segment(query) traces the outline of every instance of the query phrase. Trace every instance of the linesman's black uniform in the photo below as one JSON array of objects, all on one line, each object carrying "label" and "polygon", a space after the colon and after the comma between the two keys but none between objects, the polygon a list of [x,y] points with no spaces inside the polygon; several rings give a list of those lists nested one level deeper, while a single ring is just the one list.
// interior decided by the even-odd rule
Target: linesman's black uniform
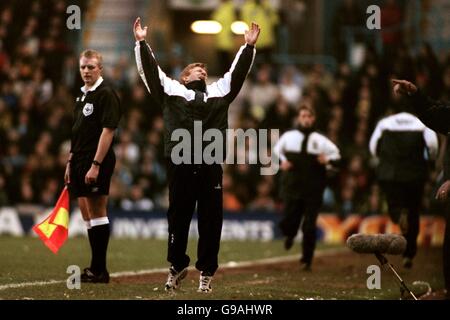
[{"label": "linesman's black uniform", "polygon": [[83,86],[82,93],[77,97],[74,112],[74,121],[72,129],[71,147],[70,151],[73,155],[71,159],[71,181],[69,187],[72,195],[76,197],[84,197],[94,195],[108,195],[111,177],[113,173],[115,165],[115,156],[111,145],[99,169],[99,175],[95,184],[85,185],[85,177],[92,164],[95,156],[103,128],[117,128],[121,115],[120,101],[114,90],[100,77],[91,89],[86,92]]},{"label": "linesman's black uniform", "polygon": [[276,144],[273,151],[282,161],[288,160],[294,165],[291,169],[282,173],[281,182],[281,192],[285,206],[284,215],[280,223],[280,228],[284,236],[291,241],[295,238],[303,218],[302,228],[303,236],[302,248],[303,250],[303,256],[301,262],[306,264],[307,268],[311,265],[314,253],[316,242],[316,222],[320,208],[322,204],[323,193],[326,186],[327,167],[318,162],[318,156],[323,153],[327,158],[329,162],[328,166],[335,166],[340,159],[340,155],[339,150],[336,145],[323,135],[312,130],[298,129],[285,132]]},{"label": "linesman's black uniform", "polygon": [[[206,275],[213,275],[218,267],[218,258],[223,216],[222,193],[222,169],[221,164],[205,164],[202,160],[202,154],[190,154],[191,163],[174,164],[171,157],[172,148],[179,142],[170,140],[175,129],[183,128],[189,131],[193,146],[195,143],[194,138],[201,139],[201,137],[194,137],[194,121],[201,121],[203,130],[214,128],[221,130],[223,137],[223,145],[225,149],[226,130],[228,126],[228,109],[230,104],[238,94],[251,67],[256,52],[253,46],[246,44],[241,47],[229,71],[218,81],[202,88],[191,86],[191,83],[184,85],[170,78],[159,68],[149,45],[143,40],[136,43],[135,51],[136,61],[139,73],[147,89],[162,108],[165,125],[165,155],[167,159],[168,167],[169,199],[168,219],[169,229],[168,260],[176,270],[180,271],[189,265],[190,259],[186,252],[190,222],[197,203],[199,241],[196,268]],[[195,159],[200,160],[199,164],[191,164],[196,163]]]},{"label": "linesman's black uniform", "polygon": [[[444,181],[450,180],[450,102],[445,102],[435,101],[425,96],[418,90],[417,92],[409,97],[410,103],[414,108],[415,113],[424,124],[435,131],[447,135],[447,140],[446,151],[444,163]],[[445,284],[447,291],[447,297],[450,297],[450,213],[447,209],[446,216],[446,224],[443,251],[443,264]]]},{"label": "linesman's black uniform", "polygon": [[[381,188],[385,194],[389,210],[389,214],[393,222],[399,224],[407,241],[407,247],[403,256],[411,259],[415,256],[417,249],[417,238],[419,231],[419,212],[423,195],[425,182],[428,177],[429,161],[435,158],[438,150],[438,141],[436,133],[427,127],[415,116],[406,112],[402,112],[387,117],[379,121],[370,140],[369,147],[372,155],[378,157],[377,178]],[[404,221],[400,221],[401,215],[403,209],[407,210]],[[405,266],[409,268],[410,262],[405,261]]]}]

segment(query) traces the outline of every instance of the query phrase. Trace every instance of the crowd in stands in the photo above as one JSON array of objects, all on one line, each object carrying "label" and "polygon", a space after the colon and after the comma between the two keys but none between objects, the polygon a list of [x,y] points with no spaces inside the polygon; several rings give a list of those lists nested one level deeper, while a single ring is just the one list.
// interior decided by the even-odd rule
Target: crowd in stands
[{"label": "crowd in stands", "polygon": [[[450,100],[450,55],[437,57],[430,46],[425,44],[416,52],[399,42],[389,47],[389,53],[378,53],[371,45],[366,45],[366,55],[361,65],[355,68],[340,58],[336,71],[332,72],[319,63],[308,66],[278,65],[266,60],[256,63],[242,91],[230,108],[230,128],[243,128],[280,129],[280,134],[294,127],[297,108],[303,103],[315,109],[318,117],[317,128],[339,146],[344,160],[340,171],[331,173],[329,186],[324,195],[324,211],[338,212],[343,218],[351,213],[370,214],[385,212],[385,203],[375,180],[375,160],[370,157],[367,143],[379,118],[395,111],[401,101],[392,95],[390,78],[409,79],[427,94],[438,99]],[[46,1],[26,1],[27,5],[20,5],[21,1],[1,1],[0,9],[0,207],[24,204],[54,205],[63,184],[64,170],[69,150],[74,98],[82,84],[78,76],[77,55],[65,40],[67,30],[61,17],[68,4],[63,0],[48,0],[53,11],[44,10]],[[127,210],[150,210],[167,207],[168,199],[163,141],[163,129],[162,110],[155,104],[138,78],[133,59],[121,59],[115,66],[106,66],[106,78],[114,84],[120,96],[124,114],[114,145],[117,161],[111,185],[109,207]],[[225,211],[256,210],[276,211],[280,209],[279,188],[279,175],[260,175],[259,165],[243,164],[225,165],[223,182]],[[424,203],[426,210],[433,209],[432,193],[440,170],[439,162],[431,172]]]}]

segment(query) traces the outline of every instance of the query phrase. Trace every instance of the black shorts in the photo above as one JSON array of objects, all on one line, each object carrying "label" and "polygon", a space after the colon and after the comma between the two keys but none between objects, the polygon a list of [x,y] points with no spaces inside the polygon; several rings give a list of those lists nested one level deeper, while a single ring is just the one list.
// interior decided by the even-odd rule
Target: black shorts
[{"label": "black shorts", "polygon": [[75,197],[89,197],[103,195],[108,195],[110,186],[111,178],[114,171],[116,159],[113,152],[108,152],[100,167],[96,184],[85,184],[85,177],[92,164],[95,154],[82,154],[80,155],[74,154],[71,160],[71,166],[69,190],[71,195]]}]

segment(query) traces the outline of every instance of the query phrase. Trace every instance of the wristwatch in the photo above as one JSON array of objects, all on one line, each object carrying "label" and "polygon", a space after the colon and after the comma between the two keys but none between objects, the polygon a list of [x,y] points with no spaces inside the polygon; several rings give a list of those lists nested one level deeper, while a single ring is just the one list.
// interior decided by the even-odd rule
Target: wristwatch
[{"label": "wristwatch", "polygon": [[100,166],[102,164],[96,160],[93,160],[92,164],[96,166]]}]

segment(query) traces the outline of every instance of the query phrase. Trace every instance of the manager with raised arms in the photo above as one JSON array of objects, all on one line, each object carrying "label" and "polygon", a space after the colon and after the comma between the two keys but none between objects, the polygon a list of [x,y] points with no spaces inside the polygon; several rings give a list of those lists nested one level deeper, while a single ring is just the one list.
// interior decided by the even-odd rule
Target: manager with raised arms
[{"label": "manager with raised arms", "polygon": [[158,65],[152,50],[145,40],[147,33],[147,27],[142,28],[138,17],[134,24],[134,34],[136,42],[135,54],[138,71],[148,91],[162,109],[165,127],[164,139],[169,188],[168,229],[168,253],[167,260],[171,263],[165,289],[171,291],[178,288],[182,279],[186,277],[190,259],[186,252],[190,224],[195,207],[197,206],[199,236],[196,267],[200,272],[198,292],[211,292],[211,280],[218,267],[218,256],[223,219],[222,186],[222,177],[223,173],[221,163],[206,164],[202,158],[203,152],[195,154],[193,147],[189,153],[181,158],[191,160],[180,163],[172,157],[172,150],[178,142],[170,140],[175,129],[186,129],[194,138],[194,122],[200,121],[204,130],[215,128],[222,132],[223,146],[226,146],[225,133],[228,126],[228,108],[239,92],[251,68],[256,53],[255,46],[261,29],[254,22],[244,36],[245,43],[239,50],[229,70],[217,82],[206,85],[208,75],[205,63],[193,63],[186,66],[179,77],[179,81],[169,78]]}]

